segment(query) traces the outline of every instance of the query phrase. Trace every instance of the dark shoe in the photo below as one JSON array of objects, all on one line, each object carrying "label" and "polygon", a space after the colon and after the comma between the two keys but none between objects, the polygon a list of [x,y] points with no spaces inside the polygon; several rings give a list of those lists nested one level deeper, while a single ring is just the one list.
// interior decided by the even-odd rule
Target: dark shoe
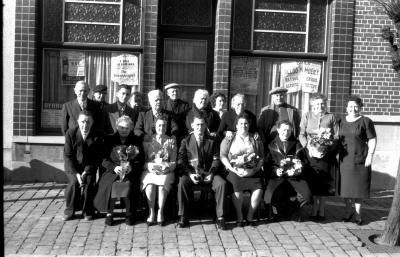
[{"label": "dark shoe", "polygon": [[158,221],[157,224],[162,227],[165,226],[165,221]]},{"label": "dark shoe", "polygon": [[355,223],[359,226],[363,225],[363,221],[360,217],[359,219],[357,219],[356,218]]},{"label": "dark shoe", "polygon": [[254,220],[252,221],[247,221],[247,225],[252,227],[256,227],[257,226],[257,222]]},{"label": "dark shoe", "polygon": [[182,215],[178,223],[179,228],[184,228],[188,226],[189,222],[187,218],[183,216]]},{"label": "dark shoe", "polygon": [[245,225],[245,221],[236,221],[236,227],[244,227]]},{"label": "dark shoe", "polygon": [[127,216],[125,220],[126,225],[131,226],[133,226],[135,222],[134,218],[131,216]]},{"label": "dark shoe", "polygon": [[217,223],[216,221],[218,229],[225,230],[227,229],[226,226],[224,218],[221,218],[217,219]]},{"label": "dark shoe", "polygon": [[74,217],[73,213],[72,215],[70,215],[64,214],[62,218],[64,222],[65,221],[68,221],[73,219]]},{"label": "dark shoe", "polygon": [[85,214],[82,216],[84,216],[84,220],[86,221],[90,221],[93,220],[93,215],[89,215]]},{"label": "dark shoe", "polygon": [[346,217],[344,217],[342,218],[342,222],[350,222],[354,214],[353,212],[352,214]]},{"label": "dark shoe", "polygon": [[324,221],[327,219],[325,218],[327,217],[318,215],[316,217],[318,222],[319,221]]},{"label": "dark shoe", "polygon": [[318,221],[318,215],[311,215],[310,217],[309,215],[309,220],[312,221]]},{"label": "dark shoe", "polygon": [[113,216],[112,215],[108,215],[107,217],[106,215],[105,221],[105,225],[112,226],[113,224]]},{"label": "dark shoe", "polygon": [[153,226],[157,223],[155,221],[146,221],[147,226]]}]

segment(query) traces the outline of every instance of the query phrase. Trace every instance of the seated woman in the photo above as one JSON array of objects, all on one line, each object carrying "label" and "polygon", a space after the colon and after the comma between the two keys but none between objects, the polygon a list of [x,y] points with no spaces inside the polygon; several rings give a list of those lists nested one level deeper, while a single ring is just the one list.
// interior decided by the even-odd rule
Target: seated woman
[{"label": "seated woman", "polygon": [[[293,127],[291,123],[286,120],[278,121],[277,128],[278,134],[272,142],[268,146],[269,152],[266,158],[266,165],[264,166],[271,168],[268,171],[270,180],[269,180],[264,197],[265,204],[271,204],[271,200],[277,188],[283,183],[289,183],[297,193],[297,197],[293,199],[299,202],[300,207],[311,200],[311,193],[307,183],[304,179],[303,169],[305,165],[304,161],[305,157],[304,151],[300,143],[296,140],[290,140],[290,135],[291,137]],[[276,209],[272,207],[274,214]]]},{"label": "seated woman", "polygon": [[107,225],[113,225],[113,213],[115,202],[117,198],[123,198],[126,209],[126,225],[133,225],[135,219],[134,214],[136,209],[134,206],[136,202],[136,198],[139,194],[140,177],[144,160],[143,148],[139,138],[133,134],[133,121],[127,116],[122,116],[116,120],[117,133],[109,135],[104,138],[105,150],[105,155],[102,164],[106,170],[101,177],[99,181],[98,191],[94,200],[94,207],[101,212],[108,212],[104,223]]},{"label": "seated woman", "polygon": [[149,216],[147,220],[148,225],[155,225],[155,203],[157,191],[158,191],[158,202],[157,223],[162,226],[164,225],[164,218],[163,214],[165,202],[168,194],[169,193],[175,177],[174,172],[176,166],[177,150],[175,139],[166,136],[167,122],[165,118],[160,117],[155,122],[155,130],[156,134],[153,134],[151,142],[144,142],[145,161],[144,172],[142,175],[142,190],[145,190],[149,208]]},{"label": "seated woman", "polygon": [[[253,135],[249,134],[249,121],[248,116],[243,114],[238,116],[235,124],[236,128],[236,132],[233,136],[232,139],[224,138],[221,144],[220,155],[221,160],[225,167],[229,172],[227,179],[233,186],[232,200],[236,211],[237,219],[237,226],[244,226],[244,224],[248,222],[250,225],[255,226],[256,224],[253,220],[253,215],[261,200],[262,194],[262,173],[261,168],[263,164],[264,149],[261,140],[254,139]],[[242,209],[243,201],[243,191],[250,190],[251,192],[251,201],[248,213],[247,212],[247,222],[243,219]]]}]

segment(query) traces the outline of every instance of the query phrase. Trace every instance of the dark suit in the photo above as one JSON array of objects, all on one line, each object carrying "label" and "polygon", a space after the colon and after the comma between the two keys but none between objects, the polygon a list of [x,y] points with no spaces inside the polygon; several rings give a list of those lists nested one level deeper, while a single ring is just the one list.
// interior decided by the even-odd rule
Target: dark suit
[{"label": "dark suit", "polygon": [[[222,115],[220,124],[217,133],[221,140],[225,137],[225,132],[227,131],[236,132],[236,128],[235,124],[237,117],[235,110],[231,109],[230,110],[226,112]],[[257,120],[255,115],[251,112],[247,110],[244,110],[244,114],[242,114],[247,116],[249,120],[249,133],[253,134],[257,132]]]},{"label": "dark suit", "polygon": [[[141,112],[136,123],[134,131],[135,135],[143,139],[144,136],[148,136],[148,138],[151,138],[155,132],[155,125],[154,120],[155,118],[151,109],[146,112]],[[167,126],[166,135],[170,136],[174,136],[176,137],[178,133],[178,128],[176,124],[173,120],[170,113],[162,109],[160,112],[164,117],[167,121]]]},{"label": "dark suit", "polygon": [[83,187],[84,191],[83,212],[90,216],[93,212],[93,198],[95,194],[95,186],[96,172],[101,160],[100,155],[101,157],[102,142],[101,138],[97,136],[93,129],[92,130],[84,142],[79,126],[68,130],[65,136],[64,155],[65,165],[65,169],[69,182],[65,190],[66,204],[65,214],[71,216],[79,207],[81,196],[81,189],[77,179],[76,174],[81,174],[85,171],[87,175],[86,181],[82,181],[87,185]]},{"label": "dark suit", "polygon": [[177,139],[179,143],[188,133],[188,131],[185,123],[186,119],[186,116],[190,109],[190,105],[186,102],[180,99],[175,100],[177,101],[173,101],[170,99],[168,99],[165,105],[165,110],[169,112],[172,116],[172,117],[176,124],[177,124],[179,133],[177,134],[178,138]]},{"label": "dark suit", "polygon": [[[265,149],[267,148],[269,143],[274,139],[277,134],[276,129],[276,123],[283,119],[276,110],[276,107],[276,106],[272,104],[261,109],[257,124],[259,133]],[[281,105],[282,106],[277,108],[281,108],[280,110],[287,112],[287,119],[292,123],[293,127],[293,133],[292,139],[297,139],[299,134],[300,116],[296,108],[288,104],[285,103]]]},{"label": "dark suit", "polygon": [[139,154],[134,159],[130,160],[130,165],[132,170],[126,177],[130,184],[130,190],[129,197],[124,199],[126,207],[126,215],[131,216],[135,210],[135,204],[139,195],[140,176],[142,171],[144,160],[144,152],[141,141],[131,132],[124,143],[122,144],[119,133],[117,131],[116,133],[109,135],[104,138],[104,152],[105,152],[102,165],[106,170],[99,180],[99,186],[94,202],[94,207],[101,212],[110,212],[111,214],[113,208],[111,199],[112,183],[117,180],[118,176],[114,171],[115,167],[120,165],[120,161],[117,155],[113,150],[114,147],[121,145],[136,145],[139,149]]},{"label": "dark suit", "polygon": [[[310,202],[311,198],[311,192],[307,183],[305,180],[306,176],[304,173],[307,172],[304,168],[306,165],[305,161],[306,159],[305,152],[298,140],[291,140],[287,141],[287,145],[285,148],[283,144],[278,135],[268,146],[269,152],[266,158],[265,167],[269,168],[267,172],[268,173],[270,180],[266,189],[264,199],[268,205],[270,203],[274,192],[278,187],[281,184],[286,181],[290,183],[296,192],[300,193],[307,202]],[[277,176],[276,171],[280,166],[280,161],[290,156],[300,159],[302,162],[303,168],[302,173],[296,176],[288,177],[284,175],[280,177]]]},{"label": "dark suit", "polygon": [[[63,104],[62,109],[62,122],[61,126],[63,135],[65,135],[68,129],[73,128],[78,126],[77,120],[78,120],[79,113],[82,111],[77,99],[75,99],[70,101]],[[89,99],[87,99],[87,103],[86,110],[90,112],[93,116],[94,122],[93,127],[97,130],[101,130],[100,126],[101,124],[101,113],[100,108],[97,102],[95,102]]]},{"label": "dark suit", "polygon": [[105,134],[111,134],[116,132],[117,131],[116,126],[116,122],[118,118],[124,115],[128,116],[132,119],[133,123],[133,126],[135,126],[139,113],[135,110],[127,105],[125,107],[122,112],[119,105],[116,101],[115,103],[104,106],[103,113],[104,119],[103,123],[104,129]]},{"label": "dark suit", "polygon": [[190,111],[188,113],[186,117],[186,126],[189,132],[191,132],[192,131],[191,124],[195,116],[199,116],[204,118],[207,125],[208,131],[210,133],[216,133],[219,127],[220,122],[221,120],[218,113],[210,107],[208,106],[201,110],[200,110],[193,104]]},{"label": "dark suit", "polygon": [[[198,159],[199,165],[203,167],[205,171],[209,171],[214,176],[211,185],[212,190],[215,192],[216,207],[217,217],[223,217],[224,213],[224,207],[226,195],[226,182],[218,173],[221,168],[221,163],[219,159],[219,147],[216,140],[210,136],[204,135],[202,144],[199,147],[193,133],[182,140],[178,155],[178,165],[181,175],[178,187],[179,216],[180,215],[188,218],[190,202],[193,202],[193,194],[192,190],[195,185],[188,175],[194,172],[194,168],[189,164],[191,159]],[[204,182],[199,182],[200,185],[208,186],[208,184],[204,184]]]}]

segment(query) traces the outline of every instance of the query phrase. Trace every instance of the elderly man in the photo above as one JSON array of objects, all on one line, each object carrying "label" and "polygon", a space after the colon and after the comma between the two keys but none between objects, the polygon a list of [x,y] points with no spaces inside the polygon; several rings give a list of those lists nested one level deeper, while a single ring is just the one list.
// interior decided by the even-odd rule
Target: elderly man
[{"label": "elderly man", "polygon": [[98,103],[101,110],[102,109],[107,105],[107,102],[105,100],[107,93],[107,87],[104,85],[96,85],[93,90],[93,96],[92,100]]},{"label": "elderly man", "polygon": [[185,122],[187,113],[190,109],[190,105],[186,102],[180,99],[180,88],[179,84],[175,83],[170,83],[165,86],[164,89],[168,95],[168,99],[165,105],[165,109],[171,113],[173,119],[179,128],[179,133],[177,139],[179,143],[183,137],[187,135],[187,130]]},{"label": "elderly man", "polygon": [[[64,212],[63,220],[69,220],[73,218],[75,213],[82,204],[82,210],[85,220],[91,220],[94,210],[93,205],[93,201],[95,193],[95,188],[96,172],[101,160],[100,155],[101,157],[102,142],[96,133],[93,128],[93,118],[91,113],[87,111],[81,111],[78,115],[77,122],[78,126],[67,130],[65,137],[64,155],[65,165],[65,171],[69,181],[65,190],[66,204],[66,208]],[[83,201],[81,204],[81,190],[83,194]]]},{"label": "elderly man", "polygon": [[125,115],[130,117],[134,124],[136,123],[138,116],[138,112],[130,107],[129,107],[127,103],[130,97],[131,91],[131,87],[124,84],[118,85],[118,90],[116,94],[117,100],[116,102],[105,107],[103,111],[104,121],[104,130],[106,134],[111,134],[117,132],[116,123],[117,119]]},{"label": "elderly man", "polygon": [[135,135],[143,139],[143,141],[152,141],[152,135],[155,134],[155,122],[157,118],[162,116],[167,120],[167,124],[166,135],[171,136],[175,136],[176,138],[178,132],[178,128],[176,124],[173,120],[169,112],[168,112],[162,108],[162,104],[163,98],[162,92],[159,90],[153,90],[148,93],[148,98],[151,109],[145,112],[140,112],[134,131]]},{"label": "elderly man", "polygon": [[188,113],[186,117],[186,126],[189,132],[193,131],[191,125],[194,117],[199,116],[204,118],[206,123],[206,132],[215,137],[217,131],[219,127],[220,119],[219,114],[210,107],[209,100],[210,99],[208,91],[204,89],[197,89],[194,95],[192,108]]},{"label": "elderly man", "polygon": [[219,159],[219,145],[214,137],[209,136],[205,133],[206,125],[204,118],[200,116],[195,116],[191,124],[193,133],[185,138],[182,142],[179,150],[178,163],[181,175],[178,186],[178,196],[180,220],[178,226],[182,228],[187,226],[189,223],[188,217],[190,204],[193,200],[193,188],[197,185],[209,186],[215,193],[217,220],[217,225],[219,229],[226,229],[224,218],[224,206],[226,195],[226,182],[218,173],[221,168],[221,163]]},{"label": "elderly man", "polygon": [[78,81],[74,88],[74,92],[76,96],[76,99],[70,101],[63,104],[62,109],[62,122],[61,126],[63,135],[65,135],[68,129],[73,128],[78,126],[77,119],[78,121],[78,116],[81,111],[86,110],[91,112],[95,123],[94,125],[97,130],[99,128],[101,113],[99,106],[97,103],[89,99],[88,98],[88,94],[90,90],[88,84],[84,81]]},{"label": "elderly man", "polygon": [[293,130],[292,139],[297,138],[299,133],[300,116],[296,108],[290,105],[285,102],[286,94],[288,90],[285,88],[279,87],[272,89],[269,93],[271,96],[272,104],[262,108],[258,120],[258,130],[264,146],[266,150],[269,143],[276,137],[277,133],[277,122],[284,120],[289,120],[293,125]]}]

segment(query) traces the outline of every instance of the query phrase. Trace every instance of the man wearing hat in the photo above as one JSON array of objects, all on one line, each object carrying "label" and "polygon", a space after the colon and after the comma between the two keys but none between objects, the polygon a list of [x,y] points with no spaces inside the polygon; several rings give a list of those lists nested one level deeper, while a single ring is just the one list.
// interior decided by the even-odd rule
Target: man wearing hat
[{"label": "man wearing hat", "polygon": [[169,99],[166,101],[164,109],[170,113],[173,119],[177,125],[179,130],[177,141],[180,142],[183,137],[187,135],[187,128],[185,123],[187,114],[190,109],[190,105],[186,102],[180,99],[180,85],[176,83],[172,83],[165,85],[164,89]]},{"label": "man wearing hat", "polygon": [[270,90],[269,95],[271,95],[272,104],[269,105],[262,108],[258,120],[258,128],[260,136],[263,142],[265,147],[276,137],[277,133],[277,123],[282,120],[289,120],[293,125],[293,130],[292,137],[297,138],[299,133],[300,116],[297,109],[293,106],[290,105],[285,102],[286,94],[288,90],[282,87],[277,87]]},{"label": "man wearing hat", "polygon": [[105,100],[107,93],[107,87],[104,85],[96,85],[94,89],[93,90],[93,96],[92,100],[98,102],[101,109],[103,110],[103,109],[107,104],[107,102]]}]

